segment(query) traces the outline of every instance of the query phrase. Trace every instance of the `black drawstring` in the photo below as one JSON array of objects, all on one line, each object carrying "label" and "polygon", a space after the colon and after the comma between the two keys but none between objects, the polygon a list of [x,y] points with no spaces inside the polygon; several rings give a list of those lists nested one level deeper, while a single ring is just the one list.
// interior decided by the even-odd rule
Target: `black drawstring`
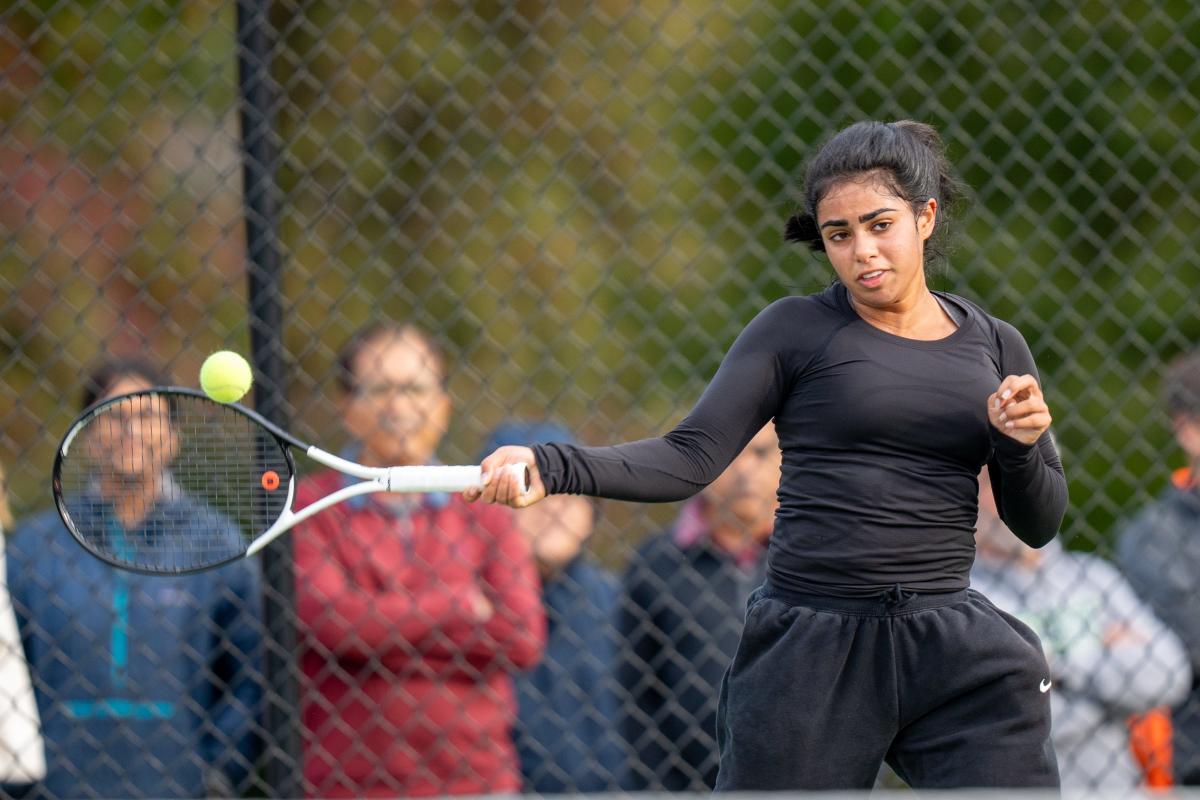
[{"label": "black drawstring", "polygon": [[899,584],[895,584],[881,593],[880,598],[887,606],[899,606],[916,596],[916,593],[904,590]]}]

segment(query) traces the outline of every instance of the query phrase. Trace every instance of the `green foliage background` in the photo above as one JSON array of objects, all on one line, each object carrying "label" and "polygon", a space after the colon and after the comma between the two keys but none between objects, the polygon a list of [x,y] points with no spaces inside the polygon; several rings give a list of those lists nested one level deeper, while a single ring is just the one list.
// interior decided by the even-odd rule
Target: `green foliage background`
[{"label": "green foliage background", "polygon": [[[594,443],[653,434],[685,413],[740,327],[770,300],[820,288],[833,277],[825,263],[780,244],[794,176],[813,147],[837,127],[862,118],[916,118],[938,125],[976,198],[960,219],[959,246],[937,284],[971,297],[1021,328],[1040,362],[1075,500],[1065,530],[1074,547],[1105,546],[1118,519],[1157,491],[1179,458],[1156,404],[1157,377],[1165,361],[1200,341],[1196,253],[1200,16],[1191,3],[788,2],[765,0],[373,3],[316,1],[272,6],[280,37],[274,56],[287,304],[288,392],[302,436],[337,438],[330,363],[347,335],[370,319],[414,319],[445,336],[456,364],[452,387],[461,406],[445,457],[471,459],[484,432],[506,413],[553,413]],[[152,351],[190,384],[205,353],[222,346],[248,350],[232,2],[15,2],[0,13],[0,450],[18,512],[45,506],[53,447],[73,412],[79,376],[102,352]],[[607,515],[610,547],[671,515],[619,507]]]}]

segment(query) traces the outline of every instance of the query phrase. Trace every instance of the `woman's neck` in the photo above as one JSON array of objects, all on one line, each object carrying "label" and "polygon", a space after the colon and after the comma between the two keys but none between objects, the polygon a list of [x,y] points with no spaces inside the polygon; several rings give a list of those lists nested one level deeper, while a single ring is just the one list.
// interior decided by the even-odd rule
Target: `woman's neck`
[{"label": "woman's neck", "polygon": [[915,340],[936,340],[951,335],[959,326],[928,289],[924,288],[912,302],[898,304],[884,308],[877,308],[862,304],[851,295],[849,300],[857,314],[869,324],[894,335]]}]

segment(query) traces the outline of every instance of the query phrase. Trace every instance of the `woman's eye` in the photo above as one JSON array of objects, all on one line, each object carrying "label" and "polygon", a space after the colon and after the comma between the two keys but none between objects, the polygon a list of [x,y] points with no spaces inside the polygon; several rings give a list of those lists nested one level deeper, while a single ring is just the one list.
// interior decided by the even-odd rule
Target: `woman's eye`
[{"label": "woman's eye", "polygon": [[873,226],[873,230],[879,231],[881,232],[888,229],[891,224],[891,220],[882,220],[876,222]]},{"label": "woman's eye", "polygon": [[831,233],[828,237],[829,241],[834,242],[839,242],[844,240],[847,236],[846,232],[842,231],[836,231],[838,232]]}]

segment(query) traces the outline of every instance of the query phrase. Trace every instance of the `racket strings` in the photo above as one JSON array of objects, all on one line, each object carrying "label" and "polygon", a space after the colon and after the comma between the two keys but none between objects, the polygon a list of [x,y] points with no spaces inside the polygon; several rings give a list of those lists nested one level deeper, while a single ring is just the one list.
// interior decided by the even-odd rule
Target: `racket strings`
[{"label": "racket strings", "polygon": [[200,397],[159,393],[131,394],[101,409],[84,424],[59,468],[60,492],[75,533],[85,545],[112,562],[154,572],[188,572],[241,556],[250,540],[274,523],[286,506],[291,470],[281,445],[275,437],[237,410]]}]

